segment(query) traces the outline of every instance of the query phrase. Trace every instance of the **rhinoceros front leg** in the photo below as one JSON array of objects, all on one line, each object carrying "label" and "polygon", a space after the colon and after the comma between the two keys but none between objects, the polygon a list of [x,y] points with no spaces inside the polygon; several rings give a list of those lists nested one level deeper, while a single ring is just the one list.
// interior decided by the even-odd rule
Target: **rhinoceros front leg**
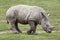
[{"label": "rhinoceros front leg", "polygon": [[37,24],[33,21],[28,21],[28,22],[30,26],[30,29],[26,32],[29,34],[35,34],[36,30],[36,28]]}]

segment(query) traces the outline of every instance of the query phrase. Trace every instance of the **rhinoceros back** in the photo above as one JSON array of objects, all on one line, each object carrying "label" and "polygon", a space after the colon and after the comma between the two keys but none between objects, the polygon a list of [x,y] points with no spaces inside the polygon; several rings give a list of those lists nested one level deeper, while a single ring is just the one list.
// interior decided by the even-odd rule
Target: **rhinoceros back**
[{"label": "rhinoceros back", "polygon": [[33,20],[37,21],[41,18],[39,18],[42,11],[43,12],[45,11],[41,8],[36,6],[32,6],[22,5],[16,5],[18,6],[14,6],[8,9],[6,16],[9,17],[9,20],[16,20],[17,19],[20,23],[24,23],[28,21],[26,20]]}]

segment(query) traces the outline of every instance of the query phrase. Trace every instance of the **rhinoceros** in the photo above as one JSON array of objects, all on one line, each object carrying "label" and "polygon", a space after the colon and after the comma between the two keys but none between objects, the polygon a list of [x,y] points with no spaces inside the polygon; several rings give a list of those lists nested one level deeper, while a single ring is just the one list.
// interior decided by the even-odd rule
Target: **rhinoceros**
[{"label": "rhinoceros", "polygon": [[18,27],[18,23],[23,24],[29,24],[30,25],[30,29],[26,32],[29,34],[35,34],[36,30],[36,26],[39,24],[42,26],[43,30],[47,32],[47,33],[51,33],[53,28],[48,19],[48,16],[44,13],[46,13],[44,9],[41,7],[36,6],[22,5],[15,5],[17,6],[13,6],[8,9],[6,13],[6,17],[7,23],[10,23],[12,31],[14,32],[12,33],[21,33],[21,31]]}]

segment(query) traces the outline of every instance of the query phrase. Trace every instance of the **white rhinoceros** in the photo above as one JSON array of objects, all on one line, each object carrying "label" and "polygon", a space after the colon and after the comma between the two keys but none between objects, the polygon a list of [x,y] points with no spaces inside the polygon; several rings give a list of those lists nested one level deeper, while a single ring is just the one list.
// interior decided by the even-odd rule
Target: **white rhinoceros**
[{"label": "white rhinoceros", "polygon": [[12,29],[14,33],[18,33],[21,32],[18,27],[18,23],[25,24],[29,24],[30,25],[30,29],[26,32],[29,34],[35,34],[37,24],[41,24],[43,29],[45,29],[43,30],[49,33],[51,33],[52,29],[52,27],[49,22],[48,19],[48,17],[44,14],[46,13],[44,9],[40,7],[36,6],[32,6],[24,5],[15,5],[17,6],[13,6],[8,9],[6,13],[7,24],[8,23],[10,23],[11,27],[11,29]]}]

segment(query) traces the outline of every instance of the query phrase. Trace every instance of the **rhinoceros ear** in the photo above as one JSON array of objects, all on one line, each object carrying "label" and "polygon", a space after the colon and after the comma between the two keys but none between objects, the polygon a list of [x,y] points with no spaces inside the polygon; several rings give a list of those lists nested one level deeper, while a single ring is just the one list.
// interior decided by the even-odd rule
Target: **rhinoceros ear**
[{"label": "rhinoceros ear", "polygon": [[46,15],[49,17],[50,15],[51,14]]},{"label": "rhinoceros ear", "polygon": [[46,18],[46,15],[45,14],[41,12],[43,18]]}]

